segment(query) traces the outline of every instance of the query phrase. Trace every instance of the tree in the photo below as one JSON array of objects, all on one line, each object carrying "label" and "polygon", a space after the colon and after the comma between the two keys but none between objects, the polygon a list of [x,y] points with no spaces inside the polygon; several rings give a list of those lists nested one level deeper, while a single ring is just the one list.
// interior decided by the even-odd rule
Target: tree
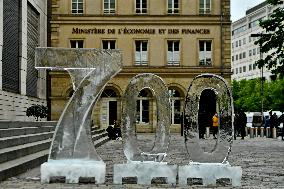
[{"label": "tree", "polygon": [[32,116],[36,118],[36,122],[37,120],[38,122],[39,118],[46,118],[48,113],[48,108],[46,106],[40,105],[32,105],[31,107],[27,108],[26,114],[28,117]]},{"label": "tree", "polygon": [[[272,13],[269,18],[264,20],[260,20],[260,21],[259,25],[264,29],[265,33],[263,33],[255,43],[255,44],[260,46],[262,48],[260,49],[261,53],[268,53],[268,55],[263,59],[258,60],[256,63],[257,64],[259,68],[265,66],[274,74],[279,75],[277,74],[284,75],[284,54],[283,50],[284,40],[284,22],[283,24],[284,16],[284,9],[279,7],[272,12]],[[281,4],[283,4],[283,0],[267,0],[266,2],[274,6]]]},{"label": "tree", "polygon": [[[242,110],[247,111],[256,112],[260,112],[261,110],[261,91],[260,93],[261,85],[258,79],[255,79],[251,80],[247,80],[235,81],[235,79],[232,83],[232,90],[234,102],[234,106],[236,111]],[[275,81],[268,82],[264,82],[264,86],[263,84],[264,90],[263,102],[264,111],[273,110],[284,111],[284,78],[280,78]]]}]

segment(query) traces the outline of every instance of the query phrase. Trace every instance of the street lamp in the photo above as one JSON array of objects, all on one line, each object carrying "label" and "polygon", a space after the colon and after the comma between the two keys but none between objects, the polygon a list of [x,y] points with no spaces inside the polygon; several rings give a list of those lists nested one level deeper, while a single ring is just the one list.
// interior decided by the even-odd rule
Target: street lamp
[{"label": "street lamp", "polygon": [[[264,116],[263,113],[263,93],[264,95],[263,86],[263,82],[264,78],[263,77],[263,64],[261,67],[261,109],[262,121],[262,123],[264,118],[262,117]],[[251,37],[262,37],[268,34],[259,33],[255,33],[257,34],[251,34]],[[263,54],[261,48],[262,50],[262,42],[260,42],[260,60],[264,59],[263,58]]]}]

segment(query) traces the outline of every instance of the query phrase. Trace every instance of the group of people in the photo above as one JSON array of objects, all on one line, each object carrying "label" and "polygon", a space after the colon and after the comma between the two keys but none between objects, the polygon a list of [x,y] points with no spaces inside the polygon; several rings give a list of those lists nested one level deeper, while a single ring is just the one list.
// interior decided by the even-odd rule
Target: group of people
[{"label": "group of people", "polygon": [[[280,130],[279,125],[280,127],[280,123],[284,123],[284,114],[282,114],[278,119],[278,117],[275,112],[273,115],[271,110],[269,113],[269,117],[267,117],[264,119],[264,123],[265,127],[269,127],[271,131],[272,131],[274,127],[275,128],[278,130]],[[283,127],[281,132],[282,134],[282,140],[284,140],[284,130]],[[272,138],[272,132],[271,133],[270,131],[270,136],[268,137]]]},{"label": "group of people", "polygon": [[112,140],[117,140],[121,139],[121,130],[119,125],[115,120],[114,122],[114,126],[111,125],[110,124],[106,130],[108,134],[109,139]]},{"label": "group of people", "polygon": [[244,138],[246,134],[245,128],[246,128],[247,121],[247,117],[244,111],[240,110],[242,111],[238,111],[240,112],[235,113],[234,122],[234,140],[235,138],[235,141],[237,136],[241,136],[241,139],[245,139]]}]

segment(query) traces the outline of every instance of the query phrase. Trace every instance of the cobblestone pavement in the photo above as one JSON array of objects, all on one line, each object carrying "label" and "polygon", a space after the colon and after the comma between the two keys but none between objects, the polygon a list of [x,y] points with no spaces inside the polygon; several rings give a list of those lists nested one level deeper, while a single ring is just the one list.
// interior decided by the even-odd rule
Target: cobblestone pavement
[{"label": "cobblestone pavement", "polygon": [[[234,140],[233,146],[229,161],[232,166],[241,166],[243,171],[242,180],[242,187],[234,187],[237,188],[284,188],[284,142],[279,139],[261,138],[245,138],[245,140]],[[106,184],[102,185],[90,184],[68,184],[62,183],[40,184],[40,176],[39,167],[31,170],[23,174],[0,183],[0,188],[10,189],[15,188],[21,189],[24,188],[31,189],[46,188],[51,189],[55,188],[70,189],[76,188],[85,189],[98,188],[105,189],[117,189],[128,188],[135,189],[146,188],[150,189],[161,188],[206,188],[198,185],[185,187],[173,186],[169,186],[158,181],[157,181],[150,186],[145,186],[134,184],[112,185],[113,171],[113,164],[127,162],[123,152],[122,141],[111,141],[102,146],[97,149],[98,153],[107,165],[106,176]],[[188,163],[187,155],[183,137],[174,134],[171,138],[171,143],[166,161],[170,164],[184,165]],[[153,144],[154,135],[139,135],[139,145],[151,147],[149,144]],[[227,183],[218,183],[217,188],[233,188]],[[205,142],[213,142],[209,138],[202,141]],[[205,187],[209,189],[213,187]]]}]

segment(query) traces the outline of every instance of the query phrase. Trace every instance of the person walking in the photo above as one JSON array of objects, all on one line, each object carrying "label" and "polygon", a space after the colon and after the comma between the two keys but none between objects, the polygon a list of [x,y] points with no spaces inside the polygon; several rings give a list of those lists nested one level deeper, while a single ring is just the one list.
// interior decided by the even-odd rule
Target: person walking
[{"label": "person walking", "polygon": [[241,139],[244,139],[245,135],[245,129],[247,122],[247,117],[244,111],[241,111],[239,117],[239,124],[241,135]]},{"label": "person walking", "polygon": [[219,122],[219,118],[217,112],[215,112],[214,116],[212,118],[213,125],[212,123],[213,128],[212,126],[213,131],[213,135],[214,139],[217,139],[216,135],[218,131]]}]

